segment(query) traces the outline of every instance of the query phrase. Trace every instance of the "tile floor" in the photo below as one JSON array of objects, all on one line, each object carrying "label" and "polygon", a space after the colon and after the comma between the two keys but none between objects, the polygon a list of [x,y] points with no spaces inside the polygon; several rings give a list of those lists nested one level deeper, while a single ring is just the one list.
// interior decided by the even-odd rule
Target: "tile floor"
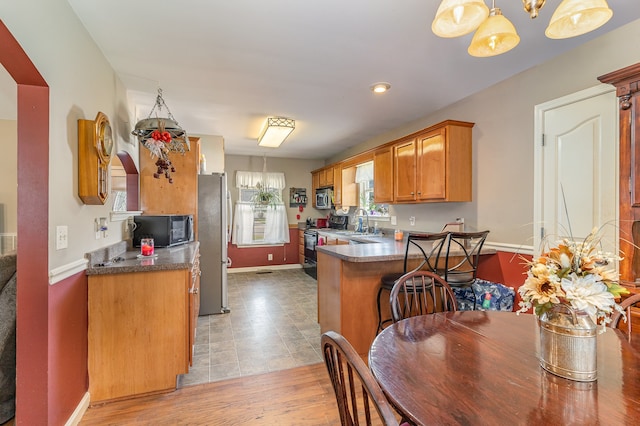
[{"label": "tile floor", "polygon": [[299,269],[264,272],[229,273],[228,278],[229,306],[232,311],[228,314],[201,316],[198,321],[193,365],[188,374],[179,377],[178,382],[179,387],[216,381],[241,376],[246,376],[323,362],[320,350],[320,328],[317,322],[317,282]]}]

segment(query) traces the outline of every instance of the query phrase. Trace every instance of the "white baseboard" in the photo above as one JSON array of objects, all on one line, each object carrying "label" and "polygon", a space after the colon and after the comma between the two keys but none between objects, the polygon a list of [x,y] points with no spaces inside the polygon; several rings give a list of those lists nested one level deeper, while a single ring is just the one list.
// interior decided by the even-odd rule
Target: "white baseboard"
[{"label": "white baseboard", "polygon": [[65,424],[65,426],[77,426],[80,422],[85,413],[88,408],[90,401],[90,393],[86,392],[76,408],[69,418]]},{"label": "white baseboard", "polygon": [[298,269],[302,268],[302,264],[285,264],[283,265],[257,266],[253,267],[229,268],[227,269],[228,273],[256,272],[261,271],[285,270],[294,269]]}]

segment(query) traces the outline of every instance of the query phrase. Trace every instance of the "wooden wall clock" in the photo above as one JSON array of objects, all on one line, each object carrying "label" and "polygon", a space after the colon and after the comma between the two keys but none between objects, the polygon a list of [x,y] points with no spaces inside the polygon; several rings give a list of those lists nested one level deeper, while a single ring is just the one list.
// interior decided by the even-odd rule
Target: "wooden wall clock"
[{"label": "wooden wall clock", "polygon": [[78,195],[85,204],[96,205],[105,204],[109,194],[109,173],[108,168],[113,147],[113,134],[108,117],[103,112],[98,112],[95,120],[78,119],[78,126]]}]

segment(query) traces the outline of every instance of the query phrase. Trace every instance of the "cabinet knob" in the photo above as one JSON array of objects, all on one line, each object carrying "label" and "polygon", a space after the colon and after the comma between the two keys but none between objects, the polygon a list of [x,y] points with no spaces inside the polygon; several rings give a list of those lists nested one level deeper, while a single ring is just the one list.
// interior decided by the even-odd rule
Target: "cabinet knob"
[{"label": "cabinet knob", "polygon": [[411,192],[410,195],[415,195],[414,192]]}]

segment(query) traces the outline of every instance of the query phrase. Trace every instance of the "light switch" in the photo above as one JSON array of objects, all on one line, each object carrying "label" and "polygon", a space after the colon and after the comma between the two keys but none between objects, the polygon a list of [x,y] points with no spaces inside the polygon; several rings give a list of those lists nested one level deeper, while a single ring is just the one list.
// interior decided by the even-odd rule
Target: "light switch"
[{"label": "light switch", "polygon": [[57,226],[56,229],[56,250],[66,249],[68,246],[68,227],[66,226]]}]

